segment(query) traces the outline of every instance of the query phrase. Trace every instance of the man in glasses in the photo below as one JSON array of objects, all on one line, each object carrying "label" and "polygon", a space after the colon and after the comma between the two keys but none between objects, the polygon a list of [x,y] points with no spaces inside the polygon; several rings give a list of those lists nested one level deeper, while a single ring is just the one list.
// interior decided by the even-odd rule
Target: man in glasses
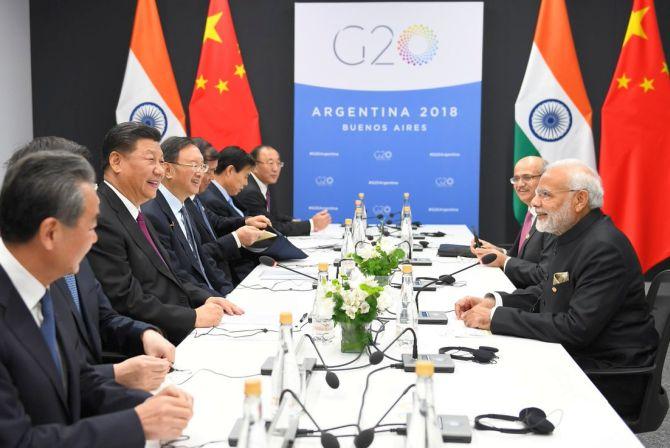
[{"label": "man in glasses", "polygon": [[277,183],[284,164],[281,160],[278,152],[270,146],[262,145],[253,150],[251,154],[255,164],[249,177],[247,186],[238,194],[236,198],[249,216],[262,214],[270,218],[275,229],[287,236],[295,236],[308,235],[312,232],[317,232],[324,229],[331,223],[332,219],[327,210],[320,211],[307,221],[296,220],[291,216],[280,213],[277,201],[270,187]]},{"label": "man in glasses", "polygon": [[529,156],[519,160],[515,166],[513,176],[510,180],[518,197],[528,208],[522,227],[511,249],[507,251],[481,239],[482,247],[477,248],[471,243],[471,251],[479,258],[488,253],[494,253],[498,256],[489,266],[500,267],[517,288],[525,288],[539,283],[545,278],[547,266],[553,255],[555,240],[555,236],[549,233],[537,231],[535,212],[530,205],[535,195],[535,190],[546,165],[546,161],[539,157]]},{"label": "man in glasses", "polygon": [[[600,209],[603,198],[602,184],[597,174],[579,160],[563,160],[549,165],[540,180],[532,205],[537,213],[537,229],[557,235],[556,253],[548,269],[548,277],[541,284],[510,294],[487,294],[484,298],[466,297],[456,302],[455,313],[468,326],[489,330],[495,334],[509,335],[562,344],[583,369],[643,367],[653,364],[659,337],[645,297],[644,281],[635,251],[627,238]],[[623,416],[636,415],[647,380],[639,375],[628,378],[591,377],[593,381],[614,408]]]},{"label": "man in glasses", "polygon": [[221,269],[207,251],[203,249],[202,241],[196,227],[194,218],[186,205],[186,201],[192,196],[198,193],[201,180],[208,168],[199,149],[186,137],[170,137],[161,144],[164,159],[166,163],[164,180],[158,189],[155,199],[149,201],[142,207],[147,217],[157,231],[159,241],[166,250],[179,278],[210,292],[213,297],[219,296],[224,297],[234,289],[229,267],[226,265],[227,270]]},{"label": "man in glasses", "polygon": [[96,230],[98,239],[87,256],[97,278],[115,309],[121,313],[154,325],[161,329],[168,340],[177,345],[196,327],[212,327],[219,323],[224,313],[233,314],[238,313],[239,309],[206,289],[177,277],[177,270],[159,239],[155,229],[144,213],[144,204],[155,197],[165,174],[165,166],[162,149],[159,144],[162,135],[154,128],[132,122],[117,124],[106,134],[102,147],[102,155],[104,179],[98,186],[97,192],[100,199],[100,214]]}]

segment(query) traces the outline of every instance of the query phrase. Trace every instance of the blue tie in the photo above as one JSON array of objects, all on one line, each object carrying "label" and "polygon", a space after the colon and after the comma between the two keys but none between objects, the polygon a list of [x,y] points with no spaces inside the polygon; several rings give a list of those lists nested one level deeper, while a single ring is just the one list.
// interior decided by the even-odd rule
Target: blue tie
[{"label": "blue tie", "polygon": [[199,211],[201,215],[207,229],[210,234],[211,237],[215,239],[217,238],[215,233],[212,227],[206,214],[206,212],[204,206],[200,200],[196,195],[194,198],[194,203]]},{"label": "blue tie", "polygon": [[55,364],[59,377],[62,377],[62,369],[60,357],[58,351],[58,347],[56,337],[56,332],[53,302],[48,290],[47,290],[41,301],[41,308],[43,317],[43,321],[40,330],[45,341],[48,347]]},{"label": "blue tie", "polygon": [[244,215],[234,204],[233,200],[231,196],[227,196],[227,201],[232,208],[241,216],[243,217]]},{"label": "blue tie", "polygon": [[80,300],[79,296],[75,277],[72,273],[68,275],[64,276],[65,281],[68,287],[71,294],[72,299],[76,307],[80,314],[82,313]]}]

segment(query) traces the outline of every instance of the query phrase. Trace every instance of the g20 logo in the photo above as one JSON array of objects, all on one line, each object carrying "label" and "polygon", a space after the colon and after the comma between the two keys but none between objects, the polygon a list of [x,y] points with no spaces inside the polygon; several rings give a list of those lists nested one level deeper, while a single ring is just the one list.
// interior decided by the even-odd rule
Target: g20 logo
[{"label": "g20 logo", "polygon": [[320,187],[328,187],[333,185],[334,183],[334,178],[331,176],[316,176],[315,181],[316,185]]},{"label": "g20 logo", "polygon": [[375,216],[380,215],[388,216],[391,212],[391,206],[389,205],[374,205],[372,209]]},{"label": "g20 logo", "polygon": [[378,150],[373,153],[373,155],[374,159],[378,161],[386,161],[391,160],[393,156],[393,152],[389,150]]},{"label": "g20 logo", "polygon": [[437,177],[435,180],[435,185],[439,188],[443,188],[450,187],[454,185],[454,179],[451,177]]},{"label": "g20 logo", "polygon": [[[332,47],[335,58],[343,64],[351,66],[356,66],[367,62],[371,65],[395,65],[388,52],[389,48],[393,45],[395,37],[395,31],[388,25],[378,25],[369,30],[359,25],[348,25],[339,30],[333,38]],[[405,63],[413,66],[424,65],[430,62],[436,54],[439,46],[439,42],[435,32],[426,25],[418,24],[413,24],[401,31],[396,43],[396,49],[398,54]]]}]

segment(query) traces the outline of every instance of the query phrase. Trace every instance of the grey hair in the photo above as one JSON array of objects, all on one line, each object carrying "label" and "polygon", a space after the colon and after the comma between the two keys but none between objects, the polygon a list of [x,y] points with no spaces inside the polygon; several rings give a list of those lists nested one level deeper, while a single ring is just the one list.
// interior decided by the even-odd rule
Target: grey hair
[{"label": "grey hair", "polygon": [[578,159],[563,159],[551,163],[546,167],[545,172],[549,171],[555,168],[567,168],[568,180],[568,187],[572,190],[585,190],[588,194],[588,204],[590,209],[600,208],[603,203],[604,193],[600,176],[590,167],[582,161]]},{"label": "grey hair", "polygon": [[89,162],[81,156],[65,151],[53,151],[47,150],[28,155],[15,162],[7,171],[0,193],[0,234],[4,241],[19,243],[27,242],[34,237],[44,219],[52,217],[69,227],[74,226],[84,211],[84,198],[81,188],[82,183],[95,184],[95,174]]}]

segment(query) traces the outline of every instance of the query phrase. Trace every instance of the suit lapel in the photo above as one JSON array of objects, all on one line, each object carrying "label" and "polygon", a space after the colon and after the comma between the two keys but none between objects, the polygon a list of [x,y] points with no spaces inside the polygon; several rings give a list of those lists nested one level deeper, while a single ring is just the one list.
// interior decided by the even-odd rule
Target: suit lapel
[{"label": "suit lapel", "polygon": [[[64,279],[62,278],[52,284],[51,291],[55,294],[59,294],[64,302],[68,304],[68,312],[72,315],[77,327],[80,337],[84,342],[92,353],[97,353],[94,346],[92,345],[91,336],[88,330],[88,326],[84,321],[83,316],[78,311],[72,299],[71,293]],[[81,294],[81,288],[79,288],[80,294],[80,302],[82,305],[82,313],[85,313],[83,305],[84,300]]]},{"label": "suit lapel", "polygon": [[215,240],[216,236],[212,234],[204,221],[201,211],[200,206],[194,200],[189,200],[186,205],[190,215],[195,224],[199,229],[202,228],[207,237],[207,242]]},{"label": "suit lapel", "polygon": [[5,323],[10,331],[15,335],[17,340],[24,346],[26,352],[30,354],[43,371],[48,377],[52,385],[56,390],[62,405],[66,412],[69,412],[64,390],[51,354],[33,317],[15,288],[6,274],[4,269],[0,268],[0,285],[4,285],[5,289],[6,321]]},{"label": "suit lapel", "polygon": [[140,229],[136,221],[115,193],[103,182],[99,186],[98,190],[107,200],[111,207],[115,210],[117,217],[137,246],[142,250],[152,263],[156,269],[179,284],[171,271],[166,264],[169,259],[165,253],[161,250],[161,246],[154,230],[149,220],[144,220],[151,236],[163,259],[161,259],[151,246]]},{"label": "suit lapel", "polygon": [[176,237],[183,249],[188,255],[192,267],[203,274],[198,264],[192,249],[185,236],[177,219],[163,195],[159,191],[156,197],[156,202],[168,220],[171,231]]},{"label": "suit lapel", "polygon": [[535,222],[534,221],[530,229],[526,241],[523,246],[520,254],[518,255],[521,259],[525,253],[527,248],[530,244],[531,240],[537,232],[537,230],[535,226]]}]

